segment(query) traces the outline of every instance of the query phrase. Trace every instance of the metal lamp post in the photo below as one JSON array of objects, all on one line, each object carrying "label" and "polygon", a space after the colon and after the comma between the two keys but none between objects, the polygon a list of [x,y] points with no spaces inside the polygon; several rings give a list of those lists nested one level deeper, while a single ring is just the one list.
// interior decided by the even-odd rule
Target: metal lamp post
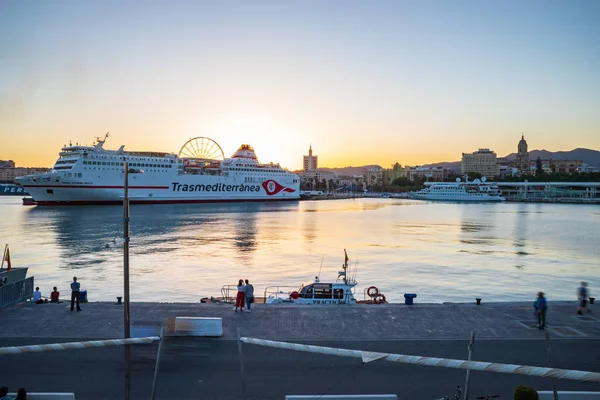
[{"label": "metal lamp post", "polygon": [[[124,198],[123,202],[124,222],[124,234],[123,238],[124,242],[124,338],[126,339],[130,338],[130,291],[129,268],[129,243],[130,239],[129,234],[129,223],[130,219],[129,214],[128,177],[129,173],[143,173],[143,170],[135,169],[129,169],[127,160],[124,158]],[[125,368],[126,376],[125,399],[130,400],[130,387],[131,375],[130,362],[131,356],[130,349],[130,345],[125,345]]]}]

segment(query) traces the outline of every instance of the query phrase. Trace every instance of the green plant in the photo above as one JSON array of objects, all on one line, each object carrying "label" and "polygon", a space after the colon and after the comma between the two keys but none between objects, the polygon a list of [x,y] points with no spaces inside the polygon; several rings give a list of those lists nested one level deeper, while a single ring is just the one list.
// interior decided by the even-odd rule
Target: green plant
[{"label": "green plant", "polygon": [[516,388],[514,394],[514,400],[539,400],[539,396],[536,390],[532,388],[527,386],[521,385]]}]

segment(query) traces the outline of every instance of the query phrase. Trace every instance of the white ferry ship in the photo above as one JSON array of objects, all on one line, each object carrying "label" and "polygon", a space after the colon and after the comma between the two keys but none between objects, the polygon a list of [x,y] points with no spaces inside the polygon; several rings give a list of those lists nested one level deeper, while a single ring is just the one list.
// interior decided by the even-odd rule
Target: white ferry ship
[{"label": "white ferry ship", "polygon": [[464,182],[458,177],[455,182],[424,182],[424,188],[416,192],[409,192],[409,198],[424,200],[453,201],[496,202],[506,200],[501,195],[501,191],[497,185],[490,183],[486,183],[486,179],[484,176],[481,180],[477,179],[469,182],[467,178]]},{"label": "white ferry ship", "polygon": [[16,180],[31,196],[37,205],[114,204],[122,203],[124,196],[124,161],[128,162],[128,196],[131,203],[172,203],[278,201],[299,199],[299,177],[277,164],[263,164],[259,163],[253,148],[244,144],[229,158],[225,158],[221,147],[211,139],[200,137],[192,139],[185,143],[178,154],[157,152],[125,151],[123,146],[116,150],[103,149],[108,135],[98,139],[94,146],[71,145],[63,147],[53,168],[47,173],[20,177]]}]

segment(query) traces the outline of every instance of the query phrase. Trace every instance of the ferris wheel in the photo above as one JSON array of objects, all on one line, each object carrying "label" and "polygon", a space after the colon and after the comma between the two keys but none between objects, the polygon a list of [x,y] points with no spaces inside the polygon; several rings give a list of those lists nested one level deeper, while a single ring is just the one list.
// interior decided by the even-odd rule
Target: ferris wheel
[{"label": "ferris wheel", "polygon": [[214,160],[224,160],[224,153],[220,146],[212,139],[205,137],[196,137],[189,140],[182,146],[178,154],[178,158],[184,158],[207,161]]}]

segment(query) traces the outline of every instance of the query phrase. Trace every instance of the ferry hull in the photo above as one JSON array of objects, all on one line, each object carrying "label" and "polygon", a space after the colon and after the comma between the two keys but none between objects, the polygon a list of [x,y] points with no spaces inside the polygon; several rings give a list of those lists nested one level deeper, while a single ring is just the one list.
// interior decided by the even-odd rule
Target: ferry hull
[{"label": "ferry hull", "polygon": [[[157,186],[153,187],[141,186],[130,186],[127,193],[131,204],[203,203],[232,202],[249,202],[292,201],[299,200],[299,190],[292,188],[288,188],[289,191],[282,191],[270,195],[261,185],[254,185],[255,192],[242,192],[223,194],[219,193],[213,194],[209,193],[173,191],[173,186]],[[28,186],[27,190],[38,205],[101,205],[122,204],[124,196],[124,188],[120,186],[85,186],[50,185],[46,186]],[[225,187],[232,186],[225,183]]]}]

